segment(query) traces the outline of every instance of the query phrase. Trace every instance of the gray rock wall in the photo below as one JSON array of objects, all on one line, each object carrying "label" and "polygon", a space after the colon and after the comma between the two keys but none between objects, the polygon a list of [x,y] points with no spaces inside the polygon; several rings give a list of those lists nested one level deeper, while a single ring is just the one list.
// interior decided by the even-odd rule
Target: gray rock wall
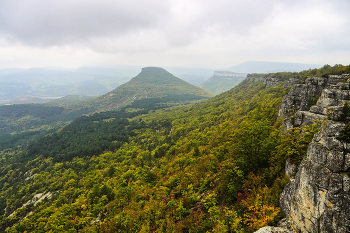
[{"label": "gray rock wall", "polygon": [[[323,121],[319,131],[314,137],[308,148],[307,155],[300,164],[298,168],[291,167],[291,164],[286,163],[286,171],[291,179],[280,196],[280,206],[282,211],[286,214],[286,218],[280,222],[281,228],[295,232],[326,233],[343,233],[350,232],[350,143],[340,141],[336,138],[345,126],[345,123],[341,122],[344,102],[350,102],[350,82],[341,82],[350,75],[332,75],[327,78],[308,78],[304,84],[295,84],[287,95],[283,99],[279,111],[279,119],[286,117],[283,122],[284,129],[291,128],[297,126],[312,125],[316,119]],[[261,232],[274,232],[272,228],[263,228]],[[350,120],[349,116],[346,120]]]},{"label": "gray rock wall", "polygon": [[[284,97],[280,109],[281,118],[287,115],[289,108],[296,111],[295,115],[284,120],[284,128],[289,128],[297,126],[310,125],[317,119],[323,121],[320,131],[314,137],[308,148],[307,155],[299,166],[296,175],[285,188],[280,197],[280,206],[282,210],[287,216],[288,228],[296,232],[333,232],[341,233],[350,232],[350,144],[335,139],[346,125],[339,121],[343,108],[343,103],[350,100],[350,82],[342,83],[335,83],[344,79],[345,76],[330,76],[328,79],[324,78],[319,78],[307,79],[305,84],[294,85],[288,95]],[[308,99],[315,97],[320,93],[320,95],[315,106],[308,105]]]},{"label": "gray rock wall", "polygon": [[246,80],[250,80],[255,82],[260,81],[264,83],[265,85],[266,83],[266,87],[270,87],[278,85],[280,81],[278,78],[266,77],[262,77],[260,78],[249,78]]},{"label": "gray rock wall", "polygon": [[286,215],[292,228],[297,232],[350,232],[350,174],[349,170],[350,166],[350,145],[335,139],[346,124],[327,120],[323,124],[320,130],[315,136],[308,149],[307,155],[303,160],[299,167],[296,175],[286,187],[280,197],[280,206],[282,210]]},{"label": "gray rock wall", "polygon": [[322,93],[323,89],[330,87],[331,85],[335,85],[345,77],[341,76],[337,76],[335,77],[322,77],[308,78],[305,80],[305,84],[295,84],[286,96],[284,96],[281,104],[279,110],[279,114],[278,119],[280,119],[295,113],[300,110],[303,111],[308,111],[312,105],[314,105],[319,97]]}]

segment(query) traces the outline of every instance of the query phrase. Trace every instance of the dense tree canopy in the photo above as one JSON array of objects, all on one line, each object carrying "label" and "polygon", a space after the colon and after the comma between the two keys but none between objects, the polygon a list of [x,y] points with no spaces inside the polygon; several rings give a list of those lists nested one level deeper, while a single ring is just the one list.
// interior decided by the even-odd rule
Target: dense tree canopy
[{"label": "dense tree canopy", "polygon": [[[27,151],[9,151],[1,157],[0,186],[0,209],[4,215],[0,217],[0,230],[11,232],[186,232],[252,232],[268,224],[275,224],[283,217],[278,206],[279,195],[288,179],[284,174],[284,163],[287,158],[298,160],[306,154],[306,148],[317,128],[296,128],[281,133],[280,126],[281,122],[276,121],[279,105],[283,96],[288,92],[288,88],[283,88],[283,83],[273,87],[267,87],[263,83],[246,80],[229,91],[205,101],[191,105],[163,108],[170,105],[157,99],[149,99],[153,104],[149,105],[147,100],[141,100],[118,111],[99,113],[89,116],[81,117],[63,128],[56,130],[29,146]],[[34,203],[33,199],[35,195],[39,196],[48,195],[40,202]]]}]

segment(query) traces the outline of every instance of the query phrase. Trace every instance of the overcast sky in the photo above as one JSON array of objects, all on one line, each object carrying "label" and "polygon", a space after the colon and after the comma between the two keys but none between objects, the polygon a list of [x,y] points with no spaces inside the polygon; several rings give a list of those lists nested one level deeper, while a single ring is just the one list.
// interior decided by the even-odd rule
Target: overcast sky
[{"label": "overcast sky", "polygon": [[144,0],[0,0],[0,68],[18,67],[22,68],[52,66],[72,67],[87,66],[112,66],[116,64],[122,64],[144,66],[178,66],[220,68],[230,67],[245,61],[270,61],[324,64],[350,64],[350,0]]}]

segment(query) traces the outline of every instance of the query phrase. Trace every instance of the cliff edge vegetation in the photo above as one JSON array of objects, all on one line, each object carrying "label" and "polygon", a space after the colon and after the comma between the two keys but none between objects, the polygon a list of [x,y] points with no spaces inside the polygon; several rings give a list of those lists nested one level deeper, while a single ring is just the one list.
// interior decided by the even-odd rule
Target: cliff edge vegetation
[{"label": "cliff edge vegetation", "polygon": [[[4,153],[0,162],[0,230],[10,232],[194,232],[253,232],[264,226],[277,224],[284,216],[279,207],[280,194],[290,179],[285,173],[285,161],[295,157],[288,153],[287,146],[300,153],[300,158],[305,158],[308,145],[317,131],[317,127],[297,126],[291,131],[281,131],[283,119],[277,119],[282,99],[290,90],[297,76],[302,83],[313,72],[319,71],[310,70],[303,73],[284,73],[265,75],[251,75],[235,88],[207,100],[187,106],[179,106],[163,109],[151,109],[155,105],[144,105],[143,99],[139,100],[143,107],[126,107],[121,111],[102,112],[89,116],[84,116],[30,144],[26,150]],[[349,71],[349,66],[331,67],[339,73]],[[328,67],[321,72],[329,72]]]}]

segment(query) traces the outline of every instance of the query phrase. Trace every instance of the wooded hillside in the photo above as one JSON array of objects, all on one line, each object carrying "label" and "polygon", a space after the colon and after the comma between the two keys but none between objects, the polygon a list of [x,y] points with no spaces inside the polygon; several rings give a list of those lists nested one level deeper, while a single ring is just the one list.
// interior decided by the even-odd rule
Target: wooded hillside
[{"label": "wooded hillside", "polygon": [[[236,87],[210,99],[196,104],[162,109],[157,109],[162,103],[148,104],[145,99],[117,111],[85,116],[29,145],[28,150],[8,153],[1,158],[0,189],[1,230],[11,232],[194,232],[252,232],[268,224],[274,225],[283,217],[278,206],[279,194],[289,180],[284,174],[284,165],[287,158],[298,160],[305,155],[307,146],[318,126],[281,132],[277,115],[280,102],[290,87],[283,87],[284,81],[299,75],[301,81],[313,71],[326,75],[330,68],[339,72],[348,71],[349,67],[338,66],[301,73],[280,73],[274,77],[281,79],[277,85],[269,87],[261,81],[245,80]],[[42,197],[41,202],[35,202]]]}]

